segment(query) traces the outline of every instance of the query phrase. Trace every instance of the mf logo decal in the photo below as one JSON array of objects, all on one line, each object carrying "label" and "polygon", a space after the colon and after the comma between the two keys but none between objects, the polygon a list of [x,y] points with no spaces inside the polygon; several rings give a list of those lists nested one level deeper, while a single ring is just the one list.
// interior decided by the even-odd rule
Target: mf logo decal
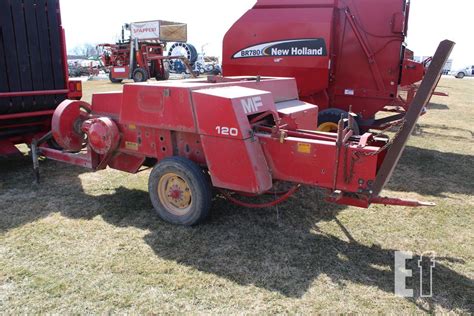
[{"label": "mf logo decal", "polygon": [[258,97],[254,97],[245,99],[241,99],[241,103],[245,114],[250,114],[259,112],[261,107],[263,107],[263,102],[261,96],[256,96]]},{"label": "mf logo decal", "polygon": [[321,38],[315,38],[311,39],[298,39],[277,41],[264,43],[249,47],[243,49],[234,54],[232,58],[235,59],[257,57],[283,57],[288,56],[292,57],[313,56],[327,56],[327,50],[325,40]]}]

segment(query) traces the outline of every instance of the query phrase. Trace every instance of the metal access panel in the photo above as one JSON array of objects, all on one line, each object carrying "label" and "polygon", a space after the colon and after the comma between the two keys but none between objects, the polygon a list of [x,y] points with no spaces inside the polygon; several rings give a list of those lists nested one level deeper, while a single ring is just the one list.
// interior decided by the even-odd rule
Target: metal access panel
[{"label": "metal access panel", "polygon": [[[67,66],[64,34],[61,23],[59,0],[0,0],[0,94],[4,93],[4,96],[0,96],[0,115],[8,114],[25,113],[55,109],[59,103],[66,99],[67,79]],[[34,95],[33,91],[44,91]]]}]

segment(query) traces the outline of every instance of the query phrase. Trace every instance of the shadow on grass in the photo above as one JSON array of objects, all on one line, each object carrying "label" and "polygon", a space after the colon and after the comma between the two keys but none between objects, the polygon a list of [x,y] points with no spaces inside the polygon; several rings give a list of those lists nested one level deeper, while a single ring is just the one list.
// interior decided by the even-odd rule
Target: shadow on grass
[{"label": "shadow on grass", "polygon": [[[9,208],[9,213],[0,212],[0,231],[5,231],[47,216],[53,212],[59,212],[64,216],[74,219],[91,219],[100,215],[107,223],[120,227],[134,227],[151,231],[144,239],[158,257],[216,275],[241,285],[251,285],[275,292],[287,297],[301,298],[319,277],[327,277],[338,287],[342,289],[348,284],[357,284],[377,288],[388,293],[394,293],[394,252],[398,249],[384,249],[374,245],[370,246],[359,243],[337,219],[337,214],[345,208],[323,202],[321,193],[307,187],[295,197],[278,209],[254,210],[240,208],[219,197],[215,199],[210,219],[203,225],[192,228],[178,227],[161,222],[153,212],[147,192],[119,187],[107,194],[92,196],[84,193],[78,177],[85,170],[46,161],[43,165],[43,185],[29,190],[32,180],[29,163],[15,163],[16,170],[4,165],[0,167],[3,179],[1,198],[7,203],[17,203],[19,207]],[[472,313],[473,307],[469,294],[474,292],[473,281],[448,267],[445,262],[456,262],[456,258],[446,258],[436,264],[433,279],[435,297],[412,302],[430,313],[437,306],[449,309],[460,308]],[[322,233],[317,230],[317,222],[335,220],[346,235],[344,239]],[[414,257],[413,270],[416,277],[418,255]],[[24,196],[14,190],[19,187],[26,192]],[[411,148],[407,154],[414,155],[415,149]],[[411,160],[403,162],[412,167]]]},{"label": "shadow on grass", "polygon": [[430,103],[427,105],[427,109],[430,110],[448,110],[450,109],[448,105],[439,103]]},{"label": "shadow on grass", "polygon": [[387,187],[390,190],[406,192],[416,192],[423,195],[429,195],[441,197],[446,197],[447,193],[470,195],[474,195],[474,167],[474,156],[443,152],[412,147],[407,147],[395,172]]},{"label": "shadow on grass", "polygon": [[[424,137],[428,136],[429,137],[443,138],[455,141],[462,141],[471,142],[474,137],[474,132],[468,129],[446,126],[448,125],[430,124],[417,124],[417,128],[414,136]],[[437,130],[441,132],[431,132],[427,130]],[[448,134],[452,132],[458,133],[456,135]],[[442,131],[449,131],[447,133]],[[470,144],[468,143],[465,145],[467,146]]]}]

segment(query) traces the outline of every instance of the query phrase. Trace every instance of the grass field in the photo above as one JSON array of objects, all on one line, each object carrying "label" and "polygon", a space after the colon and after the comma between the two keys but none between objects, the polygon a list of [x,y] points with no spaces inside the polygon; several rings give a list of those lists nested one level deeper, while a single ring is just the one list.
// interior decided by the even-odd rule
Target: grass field
[{"label": "grass field", "polygon": [[[139,313],[153,314],[169,312],[216,313],[295,313],[302,314],[319,312],[400,313],[441,312],[474,313],[474,80],[459,80],[444,78],[439,89],[450,93],[450,98],[434,97],[428,114],[421,119],[419,132],[412,138],[394,177],[384,192],[389,195],[437,202],[436,208],[414,208],[374,206],[367,210],[325,204],[317,190],[306,188],[278,209],[251,210],[235,206],[218,197],[214,202],[210,219],[203,225],[193,228],[176,227],[163,222],[154,214],[147,192],[147,172],[132,175],[110,170],[92,173],[82,169],[49,161],[41,162],[43,184],[34,186],[29,158],[0,162],[0,314],[25,313]],[[394,295],[394,254],[396,250],[413,252],[418,260],[425,252],[434,251],[438,259],[433,274],[433,298],[404,299]],[[119,87],[99,81],[85,83],[87,100],[91,91],[105,91]],[[415,279],[407,282],[417,288]]]}]

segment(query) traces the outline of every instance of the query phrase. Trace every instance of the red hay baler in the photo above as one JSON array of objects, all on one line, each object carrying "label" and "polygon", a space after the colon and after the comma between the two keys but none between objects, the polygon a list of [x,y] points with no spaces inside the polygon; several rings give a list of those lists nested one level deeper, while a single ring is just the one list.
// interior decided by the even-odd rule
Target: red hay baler
[{"label": "red hay baler", "polygon": [[[223,76],[252,75],[286,77],[293,77],[297,79],[299,96],[302,100],[319,105],[319,131],[336,131],[338,121],[341,115],[348,116],[349,108],[356,114],[355,118],[361,133],[370,129],[385,129],[394,124],[399,124],[409,107],[418,88],[417,82],[421,81],[425,75],[427,63],[418,63],[413,60],[412,52],[405,48],[405,39],[407,34],[410,5],[409,0],[258,0],[255,6],[237,21],[227,33],[224,39],[223,66]],[[383,112],[390,115],[377,115]]]},{"label": "red hay baler", "polygon": [[[135,174],[146,164],[153,160],[154,167],[149,179],[149,193],[155,209],[164,220],[177,224],[192,225],[201,222],[210,211],[212,187],[219,188],[230,201],[246,206],[256,206],[239,200],[237,195],[254,196],[271,192],[276,181],[292,183],[293,187],[274,201],[260,206],[272,206],[288,198],[302,184],[326,189],[328,200],[335,203],[365,207],[375,203],[390,205],[421,206],[431,204],[414,201],[381,197],[380,193],[390,177],[416,124],[440,77],[442,68],[455,44],[446,40],[440,46],[395,138],[391,140],[371,133],[355,135],[355,120],[352,115],[339,120],[337,134],[316,131],[319,106],[299,100],[296,80],[289,78],[251,77],[211,77],[207,79],[151,84],[126,84],[122,92],[94,94],[91,105],[80,101],[64,101],[54,112],[51,134],[32,144],[35,168],[38,172],[37,153],[52,159],[97,170],[108,167]],[[48,138],[53,138],[64,150],[50,149],[46,142]]]}]

